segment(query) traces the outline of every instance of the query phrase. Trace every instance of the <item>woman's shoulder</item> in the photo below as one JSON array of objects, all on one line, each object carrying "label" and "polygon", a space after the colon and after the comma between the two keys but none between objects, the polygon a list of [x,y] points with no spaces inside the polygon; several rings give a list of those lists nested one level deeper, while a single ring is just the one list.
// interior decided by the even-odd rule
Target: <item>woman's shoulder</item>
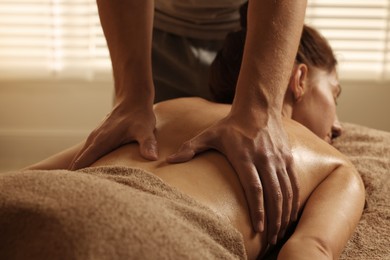
[{"label": "woman's shoulder", "polygon": [[315,162],[319,165],[323,164],[332,165],[346,164],[351,165],[349,159],[343,154],[330,144],[324,140],[320,138],[307,128],[303,125],[289,118],[285,118],[283,121],[287,134],[289,138],[290,145],[295,159],[300,158],[313,163]]},{"label": "woman's shoulder", "polygon": [[[215,103],[201,98],[193,97],[187,98],[179,98],[165,101],[155,104],[154,108],[157,120],[158,127],[162,127],[167,128],[178,133],[182,132],[195,134],[216,122],[224,117],[229,113],[231,106],[226,104]],[[317,136],[307,128],[301,124],[289,118],[283,118],[283,124],[290,141],[290,145],[293,151],[300,151],[298,154],[305,150],[305,154],[309,153],[320,157],[335,158],[345,160],[345,157],[331,145]]]}]

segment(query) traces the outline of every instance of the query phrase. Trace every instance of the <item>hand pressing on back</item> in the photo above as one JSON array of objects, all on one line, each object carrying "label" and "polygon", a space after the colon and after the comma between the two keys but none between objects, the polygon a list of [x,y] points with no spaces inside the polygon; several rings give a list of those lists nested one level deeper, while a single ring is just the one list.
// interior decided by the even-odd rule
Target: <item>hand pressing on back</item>
[{"label": "hand pressing on back", "polygon": [[122,145],[132,142],[138,142],[139,144],[140,153],[145,159],[152,160],[157,160],[158,156],[158,152],[157,143],[154,132],[156,123],[156,119],[151,105],[148,107],[144,107],[137,106],[129,102],[119,102],[104,119],[98,127],[94,129],[88,137],[84,146],[75,157],[69,167],[70,169],[74,170],[87,167],[101,157]]},{"label": "hand pressing on back", "polygon": [[[253,227],[256,232],[264,231],[265,216],[267,219],[268,241],[274,245],[278,239],[285,231],[289,221],[297,219],[299,204],[299,184],[293,166],[293,162],[288,140],[281,121],[281,117],[269,117],[266,121],[251,117],[231,114],[187,142],[180,147],[177,153],[168,157],[167,161],[173,163],[184,162],[190,160],[198,153],[211,149],[215,149],[225,155],[235,169],[245,193],[249,208]],[[267,208],[266,216],[263,207]]]}]

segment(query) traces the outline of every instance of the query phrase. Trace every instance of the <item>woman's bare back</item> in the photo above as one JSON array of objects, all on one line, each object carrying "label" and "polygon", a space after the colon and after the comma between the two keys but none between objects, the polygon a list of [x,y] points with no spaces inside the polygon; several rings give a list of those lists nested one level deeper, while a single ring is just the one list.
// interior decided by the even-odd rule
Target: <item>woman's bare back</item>
[{"label": "woman's bare back", "polygon": [[[262,233],[255,233],[252,228],[249,212],[242,187],[235,172],[223,155],[215,151],[209,151],[199,155],[194,159],[188,162],[180,164],[169,164],[165,162],[165,158],[176,151],[181,144],[218,120],[224,117],[230,111],[230,106],[212,103],[198,98],[185,98],[161,103],[155,105],[155,112],[157,120],[156,135],[159,146],[159,160],[151,162],[144,159],[139,155],[138,146],[134,144],[125,145],[96,161],[92,166],[107,165],[122,165],[144,169],[158,176],[165,182],[209,207],[218,214],[226,219],[242,233],[249,258],[255,258],[266,246],[266,230]],[[284,123],[288,134],[293,153],[295,165],[295,170],[300,180],[300,205],[304,205],[310,194],[328,175],[344,161],[344,157],[338,152],[325,142],[318,138],[303,126],[286,118]]]}]

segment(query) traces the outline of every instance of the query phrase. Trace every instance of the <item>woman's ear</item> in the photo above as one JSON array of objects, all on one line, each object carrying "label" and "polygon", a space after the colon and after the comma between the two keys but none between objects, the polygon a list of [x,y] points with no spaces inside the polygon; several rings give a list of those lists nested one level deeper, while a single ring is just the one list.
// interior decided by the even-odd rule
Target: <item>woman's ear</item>
[{"label": "woman's ear", "polygon": [[292,74],[290,78],[289,87],[293,95],[293,98],[294,102],[298,102],[301,100],[305,93],[307,89],[307,87],[308,67],[304,64],[296,64],[293,69]]}]

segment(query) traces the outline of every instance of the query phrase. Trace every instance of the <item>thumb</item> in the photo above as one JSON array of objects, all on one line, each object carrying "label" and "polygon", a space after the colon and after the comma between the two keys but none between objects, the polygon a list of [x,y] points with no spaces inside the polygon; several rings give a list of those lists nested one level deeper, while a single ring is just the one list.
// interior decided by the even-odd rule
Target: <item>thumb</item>
[{"label": "thumb", "polygon": [[176,163],[185,162],[190,160],[197,154],[211,148],[213,148],[208,145],[209,138],[210,140],[210,135],[205,132],[203,132],[203,133],[184,143],[182,145],[177,152],[167,157],[166,161],[170,163]]},{"label": "thumb", "polygon": [[141,156],[148,160],[157,160],[158,158],[158,148],[156,139],[154,135],[152,133],[152,135],[139,142],[140,148],[139,147]]},{"label": "thumb", "polygon": [[190,160],[195,156],[195,152],[190,146],[188,141],[181,146],[177,152],[167,157],[166,161],[170,163],[176,163],[185,162]]}]

